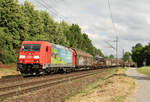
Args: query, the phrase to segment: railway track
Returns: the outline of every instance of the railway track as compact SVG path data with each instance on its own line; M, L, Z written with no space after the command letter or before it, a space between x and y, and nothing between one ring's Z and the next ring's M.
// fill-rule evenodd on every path
M51 75L37 76L31 76L24 78L23 76L19 75L15 75L5 76L0 79L0 84L3 83L1 84L13 82L18 82L24 80L22 81L29 80L36 79L34 80L42 78L46 78L50 76L52 77L56 75L59 76L60 75L61 76L64 74L49 74ZM81 72L86 70L77 70L74 72L71 73L76 73L81 71ZM88 71L87 69L86 71ZM69 72L68 74L70 74ZM1 86L0 85L0 87L1 87Z
M4 86L0 87L0 92L3 91L11 89L11 90L18 87L25 87L31 85L29 84L35 85L39 83L44 83L44 82L57 80L70 77L77 76L79 74L80 75L81 74L85 74L90 72L83 72L81 73L75 73L63 75L54 76L50 77L52 76L43 77L32 80L32 77L31 79L27 79L29 80L27 81L26 80L26 78L24 79L20 82L16 83L10 83L7 85L5 84ZM22 82L23 80L27 82L25 82Z
M10 75L8 76L2 76L1 80L0 78L0 83L3 82L1 83L8 82L12 82L19 79L23 79L24 78L20 75Z
M68 75L60 77L53 78L49 77L48 79L48 77L41 80L37 80L29 82L24 83L20 83L13 85L2 87L0 89L0 99L4 99L14 96L22 95L22 94L34 91L45 88L54 86L55 85L59 85L57 84L63 83L68 81L72 81L73 80L78 79L89 76L94 75L102 71L101 69L97 70L93 70L86 72L75 73Z

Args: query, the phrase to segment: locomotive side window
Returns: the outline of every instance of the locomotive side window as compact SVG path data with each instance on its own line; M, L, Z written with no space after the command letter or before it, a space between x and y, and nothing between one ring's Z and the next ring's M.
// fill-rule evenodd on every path
M48 52L48 46L46 46L46 52Z
M40 51L41 44L23 44L22 49L21 47L21 51Z

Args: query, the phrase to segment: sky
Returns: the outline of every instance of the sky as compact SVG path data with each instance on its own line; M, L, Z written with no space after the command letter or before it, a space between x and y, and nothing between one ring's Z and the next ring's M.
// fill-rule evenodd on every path
M63 20L70 24L74 23L79 25L81 28L83 33L87 33L90 39L91 39L94 46L102 50L103 54L107 56L111 54L115 55L115 49L111 48L109 44L110 44L115 47L115 44L116 36L118 36L118 54L120 58L122 55L123 50L126 51L131 51L132 47L136 45L134 44L141 43L144 45L148 44L149 41L150 43L150 10L149 3L150 5L150 0L109 0L110 2L110 10L108 4L108 0L26 0L28 1L35 5L35 8L39 10L46 10L55 20L59 22ZM24 0L19 0L20 4L24 2ZM112 14L112 19L111 16L111 12Z

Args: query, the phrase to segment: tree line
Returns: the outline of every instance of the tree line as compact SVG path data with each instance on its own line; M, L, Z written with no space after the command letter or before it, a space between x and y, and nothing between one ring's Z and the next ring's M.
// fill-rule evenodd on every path
M80 28L78 24L74 24L70 25L68 24L64 21L58 22L53 19L46 11L43 11L35 10L35 6L25 0L24 4L19 4L17 0L0 0L0 62L5 63L15 63L17 60L17 58L21 42L25 40L31 40L29 41L38 40L47 40L52 43L59 44L67 47L71 47L85 51L93 55L94 56L96 55L103 56L103 54L100 49L97 49L97 48L93 46L92 41L91 41L86 33L82 33Z
M132 55L131 55L134 62L136 62L138 67L140 67L144 65L145 65L149 66L150 64L150 43L144 46L140 43L136 44L133 48L132 46Z

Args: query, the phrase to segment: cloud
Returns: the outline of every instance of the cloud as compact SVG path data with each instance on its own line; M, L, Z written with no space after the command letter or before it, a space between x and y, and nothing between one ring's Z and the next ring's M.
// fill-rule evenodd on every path
M82 25L80 26L83 31L88 31L89 27L88 25Z
M114 54L115 56L115 51L111 48L105 43L105 40L110 41L108 42L114 46L115 46L114 39L115 41L116 35L120 36L119 37L119 55L123 54L122 53L122 50L125 49L125 51L130 51L135 44L138 43L146 44L149 42L150 36L149 37L150 31L150 13L149 15L150 7L149 8L150 1L148 0L110 0L111 12L112 10L113 17L113 21L116 28L117 33L114 30L112 22L110 16L110 14L107 3L107 0L36 0L38 1L32 0L28 0L33 3L37 9L42 9L40 8L48 9L48 11L51 15L53 14L55 19L58 20L63 19L70 24L73 23L80 24L78 25L82 28L82 32L86 32L94 45L102 50L105 55ZM24 0L20 0L18 1L22 1ZM53 13L55 12L56 14Z
M146 15L145 18L145 19L148 25L149 23L150 25L150 16Z

